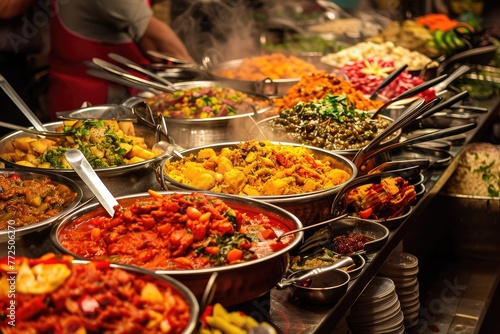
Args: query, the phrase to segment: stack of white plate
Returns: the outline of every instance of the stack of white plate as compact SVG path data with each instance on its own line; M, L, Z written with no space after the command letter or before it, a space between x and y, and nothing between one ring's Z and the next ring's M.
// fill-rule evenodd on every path
M391 279L382 277L374 277L352 306L347 321L352 333L358 334L373 333L398 334L403 334L405 330L404 321L404 316L396 292L394 283Z
M420 301L419 300L419 283L417 278L419 270L417 257L411 254L403 252L400 252L389 256L380 269L378 275L389 278L394 282L399 300L404 316L405 324L406 328L410 328L418 324L419 318Z

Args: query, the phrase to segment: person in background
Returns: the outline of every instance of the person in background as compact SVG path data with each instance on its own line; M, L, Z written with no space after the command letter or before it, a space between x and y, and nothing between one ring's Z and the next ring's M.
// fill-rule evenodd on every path
M55 13L51 20L51 50L49 59L50 71L49 101L50 111L53 119L56 112L79 109L83 102L89 102L94 105L119 102L127 95L123 88L92 76L86 73L87 67L84 62L91 61L94 57L110 61L108 53L117 53L137 63L144 65L150 62L146 50L153 50L163 52L185 60L192 60L184 44L169 26L155 17L148 3L143 0L123 0L119 1L99 0L77 0L65 1L53 0Z
M43 30L42 27L37 27L32 23L35 13L35 0L0 0L0 73L29 107L36 110L36 99L31 96L28 91L29 84L32 76L30 64L30 56L39 52L42 48L42 39L39 37ZM28 120L11 100L4 90L0 88L0 120L6 122L26 126L30 125ZM0 127L0 137L13 131Z

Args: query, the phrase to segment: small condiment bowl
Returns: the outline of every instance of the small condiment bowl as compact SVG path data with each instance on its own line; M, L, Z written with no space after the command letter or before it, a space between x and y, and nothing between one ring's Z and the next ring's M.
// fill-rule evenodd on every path
M338 269L332 270L317 274L306 281L298 282L289 287L294 297L298 299L301 303L320 305L335 304L340 300L347 290L348 284L351 276L345 271ZM305 270L293 273L287 277L291 278L302 275L310 270Z

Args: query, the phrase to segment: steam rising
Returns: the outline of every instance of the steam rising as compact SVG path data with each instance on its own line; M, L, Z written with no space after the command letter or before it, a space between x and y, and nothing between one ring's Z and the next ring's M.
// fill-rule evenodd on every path
M200 61L206 54L210 55L210 49L216 50L223 60L238 59L257 54L259 53L257 30L254 22L252 18L252 11L246 4L244 0L229 0L225 1L219 0L186 0L182 6L181 13L172 20L172 27L184 42L195 60Z

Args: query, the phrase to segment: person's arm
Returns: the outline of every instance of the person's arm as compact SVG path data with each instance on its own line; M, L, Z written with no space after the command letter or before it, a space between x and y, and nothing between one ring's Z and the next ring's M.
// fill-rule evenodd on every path
M31 7L35 4L35 0L0 0L0 19L9 19L14 18L23 14Z
M144 33L138 44L141 50L144 52L148 50L152 50L166 53L181 59L191 61L193 60L189 54L184 44L173 30L167 24L152 16Z

